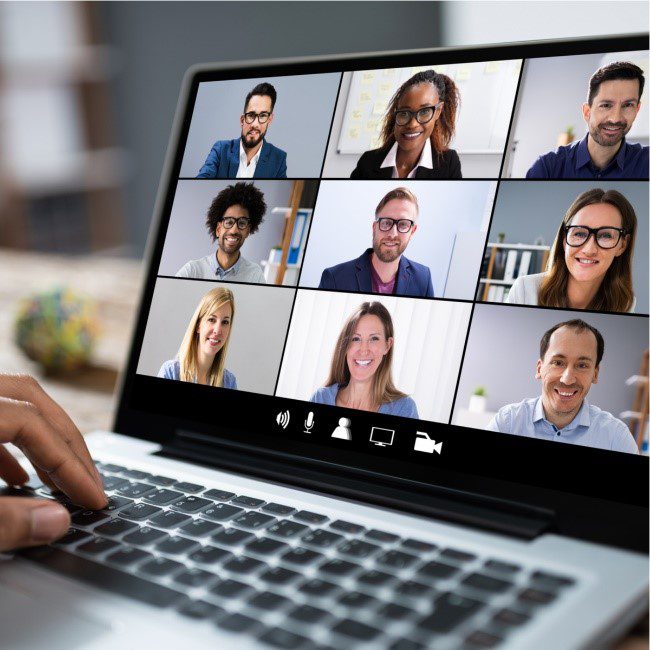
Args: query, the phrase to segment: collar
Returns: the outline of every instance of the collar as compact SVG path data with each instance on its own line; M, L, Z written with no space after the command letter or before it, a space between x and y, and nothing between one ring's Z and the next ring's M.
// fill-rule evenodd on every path
M420 157L414 169L414 171L419 167L424 167L429 169L433 169L432 149L430 140L427 140L423 149ZM396 141L388 152L381 165L381 168L389 167L396 170L397 166L396 156L398 146Z
M242 262L242 257L241 252L238 258L234 265L225 271L219 264L216 257L216 252L208 257L210 267L214 275L218 276L237 272L241 266Z
M563 428L562 431L567 431L572 430L580 426L589 427L590 425L590 416L589 412L590 408L589 404L586 398L584 398L580 409L572 421ZM545 417L541 396L536 401L533 413L533 423L544 420L550 423Z
M578 144L576 150L576 167L579 168L592 164L587 145L589 135L588 133ZM624 170L625 164L625 156L627 145L625 138L622 138L621 145L617 153L613 160L609 163L608 168L614 161L620 170Z
M247 166L250 164L257 164L261 155L261 153L264 147L264 138L262 142L262 145L258 151L248 164L245 150L242 143L240 137L239 142L239 158L240 164Z

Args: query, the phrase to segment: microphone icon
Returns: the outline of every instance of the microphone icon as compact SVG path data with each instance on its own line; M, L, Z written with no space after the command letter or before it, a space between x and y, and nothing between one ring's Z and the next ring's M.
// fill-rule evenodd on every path
M313 412L310 411L304 423L305 426L304 433L310 434L312 429L314 425L314 416Z

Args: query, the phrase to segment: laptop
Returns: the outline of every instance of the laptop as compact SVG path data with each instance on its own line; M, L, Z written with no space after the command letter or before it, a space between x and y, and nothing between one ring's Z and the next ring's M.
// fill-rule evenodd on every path
M86 438L111 500L106 511L87 511L32 481L24 493L63 501L72 517L71 531L52 545L20 551L0 563L2 645L9 648L220 647L255 648L595 648L613 644L648 608L648 453L647 449L648 245L647 109L637 96L597 104L586 101L589 78L599 69L621 61L648 70L648 36L634 36L195 66L184 77L158 196L147 256L147 270L113 432L93 431ZM576 297L559 297L568 308L516 296L553 271L563 260L572 278L616 263L626 252L635 295L578 310ZM541 180L528 170L559 162L568 170ZM621 153L604 167L592 163L609 145ZM566 222L562 217L578 198L595 194ZM637 226L620 225L630 210ZM633 174L645 156L645 178ZM619 89L619 79L596 88Z

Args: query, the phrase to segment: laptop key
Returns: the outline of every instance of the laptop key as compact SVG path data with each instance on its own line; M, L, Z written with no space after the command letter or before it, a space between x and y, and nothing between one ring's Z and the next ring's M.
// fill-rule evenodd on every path
M368 557L381 549L381 547L359 539L352 539L344 543L337 548L340 554L362 559Z
M475 555L455 549L448 548L442 550L440 554L441 557L454 561L461 562L467 562L476 559Z
M155 491L155 486L144 483L132 483L132 484L119 488L117 492L120 495L129 498L138 498L151 492Z
M360 592L353 591L347 593L338 600L338 604L348 608L354 609L365 608L378 603L377 599L367 594Z
M547 604L555 600L556 594L551 593L537 589L529 588L520 592L518 597L520 601L529 604Z
M224 528L219 532L211 537L213 542L227 546L238 546L254 538L254 534L247 531L240 530L235 528L230 527L228 528Z
M129 504L133 503L133 500L118 495L114 495L109 497L107 506L101 510L103 512L113 512Z
M312 550L300 547L296 547L284 554L281 558L281 562L292 564L300 566L305 566L311 564L324 557L322 554Z
M159 552L174 555L178 555L186 553L196 549L199 545L200 542L182 537L168 537L158 542L156 548Z
M225 561L233 555L230 552L220 548L211 546L204 546L190 554L189 559L197 563L204 564L214 564L221 561Z
M415 614L414 610L399 604L390 602L392 603L387 603L380 607L377 613L381 619L388 619L392 621L401 621L406 619Z
M98 555L115 549L119 547L118 543L114 541L100 537L96 537L85 543L77 547L76 550L91 555Z
M193 587L205 586L217 579L217 575L197 568L189 568L173 577L174 582L184 586Z
M230 632L245 632L249 633L253 630L259 628L261 624L257 621L249 617L239 613L236 613L226 616L217 622L218 626Z
M569 577L540 571L536 571L532 574L531 579L536 582L543 583L545 587L552 588L558 588L570 586L575 584L575 580Z
M478 573L474 573L467 576L462 580L462 584L480 590L496 593L502 593L512 586L512 583Z
M327 517L319 514L304 510L302 510L297 512L293 514L294 519L305 522L311 524L322 524L328 521Z
M201 485L183 481L179 482L176 482L173 487L176 490L191 494L194 494L205 490L205 487Z
M89 533L73 528L69 528L67 533L59 539L52 542L52 545L57 546L69 546L75 543L91 539L91 535Z
M445 579L450 577L460 570L456 567L434 561L432 561L423 565L417 570L419 574L431 578Z
M260 509L263 511L270 514L278 516L288 516L295 512L295 508L290 507L285 505L274 503L267 503Z
M113 519L100 525L94 529L94 533L97 534L108 537L118 537L124 534L132 531L138 527L137 523L121 519Z
M343 538L341 535L322 529L318 529L308 533L301 538L302 543L320 548L328 548L340 542Z
M436 600L433 612L417 621L417 625L426 632L443 633L449 632L479 611L485 605L478 601L460 596L449 592L445 592Z
M232 499L231 502L232 503L243 506L253 508L257 508L265 503L263 500L246 496L244 494Z
M247 592L254 590L251 586L233 579L227 579L225 580L221 580L211 587L209 591L212 595L229 599L238 597Z
M124 546L117 551L109 555L106 559L112 563L122 567L127 567L148 559L152 559L153 555L143 550L131 547Z
M214 504L202 512L200 516L209 520L219 522L228 520L245 511L241 508L222 503Z
M164 538L169 538L168 534L163 531L147 526L143 526L137 530L126 535L122 540L126 543L138 546L148 546Z
M402 541L401 546L405 549L419 553L425 553L433 551L437 549L437 547L435 544L429 543L414 539L410 538Z
M221 608L201 600L190 600L186 602L178 609L179 613L190 618L199 619L215 618L225 611Z
M494 615L493 620L495 623L511 627L522 625L529 621L531 617L529 615L506 608L501 610Z
M330 616L329 612L320 608L305 604L297 607L289 612L287 616L297 622L308 625L317 623Z
M509 563L504 562L499 560L487 560L484 565L485 569L496 572L506 574L512 574L516 573L521 570L521 566L515 564Z
M214 504L212 501L195 496L189 495L171 505L171 508L176 511L187 513L196 513Z
M417 599L430 594L434 591L431 586L414 581L408 580L399 583L395 588L395 593L396 593L405 598L412 598Z
M71 516L71 523L75 525L84 526L90 526L100 522L106 521L109 517L107 514L100 511L87 510L83 510Z
M381 587L396 579L393 575L377 570L370 570L360 574L356 579L358 583L367 586Z
M141 503L134 503L122 509L118 512L118 516L122 518L139 521L147 519L161 512L161 508L149 504Z
M234 557L223 565L223 569L233 573L244 575L252 573L268 566L264 562L242 555Z
M158 607L167 607L184 598L184 594L134 575L80 556L74 555L63 549L43 546L20 551L21 555L39 564L56 572L98 588L102 589Z
M184 496L182 493L174 490L164 489L160 489L144 496L143 500L148 503L163 506L171 503Z
M157 486L163 487L167 487L175 483L175 479L170 478L165 476L156 475L148 478L148 482Z
M326 597L330 597L335 593L339 592L341 588L335 584L321 579L313 578L315 579L310 579L300 585L298 591L309 596L321 598Z
M418 559L416 556L396 550L392 550L383 554L376 559L377 564L390 568L400 570L405 569L413 565Z
M240 527L252 530L258 530L263 528L276 521L274 517L260 512L250 511L236 517L233 521L233 523Z
M427 650L427 646L412 640L408 639L399 639L389 646L389 650Z
M281 550L288 548L288 544L269 538L259 538L249 542L246 546L246 551L249 552L260 555L271 555L276 553Z
M465 643L473 647L482 648L493 648L500 644L503 640L502 638L494 634L481 630L477 630L471 634L465 639Z
M282 520L266 528L266 533L285 539L289 539L307 531L308 527L300 523L288 520Z
M392 543L397 541L400 539L399 536L388 532L374 529L371 529L365 533L365 538L382 543Z
M304 647L309 644L309 639L302 636L278 627L267 630L257 638L264 643L272 647L288 650L295 650Z
M266 612L267 611L274 611L286 606L292 601L285 597L269 591L265 591L257 593L248 599L247 603L251 606Z
M117 464L109 463L101 463L101 467L102 471L114 473L118 473L120 472L127 471L127 468Z
M267 583L277 585L284 585L294 581L301 577L301 574L295 572L281 567L273 567L259 576L259 579Z
M337 520L329 524L330 528L345 533L354 534L354 535L362 533L365 530L363 526L342 520Z
M381 631L376 628L354 620L346 619L341 621L332 628L332 632L341 635L351 638L358 641L362 641L366 642L371 641L380 635Z
M203 493L202 496L216 501L228 501L234 497L235 493L217 489L210 489Z
M157 557L142 565L138 569L139 572L153 577L160 577L167 576L179 570L184 568L184 565L176 561L167 558Z
M339 577L344 577L349 575L361 567L357 564L345 561L346 560L333 559L322 564L319 568L319 572L329 575Z
M102 480L104 489L109 491L117 489L131 484L127 479L114 476L102 476Z
M179 531L180 532L191 537L201 538L218 532L224 529L220 524L201 519L192 519L181 527Z
M140 504L153 509L160 514L157 514L149 519L150 523L159 528L168 529L174 529L184 524L189 527L191 519L188 515L171 511L166 511L160 512L161 509L147 504Z
M126 478L137 480L145 480L152 476L151 474L140 470L129 469L121 472L122 476Z

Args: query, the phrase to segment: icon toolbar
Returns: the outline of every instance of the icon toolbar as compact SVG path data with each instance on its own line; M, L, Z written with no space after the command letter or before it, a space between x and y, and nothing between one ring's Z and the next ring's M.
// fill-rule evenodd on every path
M351 440L351 420L347 418L343 417L338 420L338 426L336 427L330 437L345 440Z
M377 446L384 447L392 445L393 443L395 431L389 429L378 427L372 427L370 438L370 442L374 443Z
M304 422L304 433L309 434L311 434L311 432L314 426L314 414L311 410L307 416L307 417Z
M284 429L286 429L290 421L290 412L287 410L278 413L276 417L276 421L278 425Z
M434 452L441 455L443 442L436 443L436 441L431 439L427 433L419 431L416 434L416 438L414 446L414 450L426 453L433 454Z

